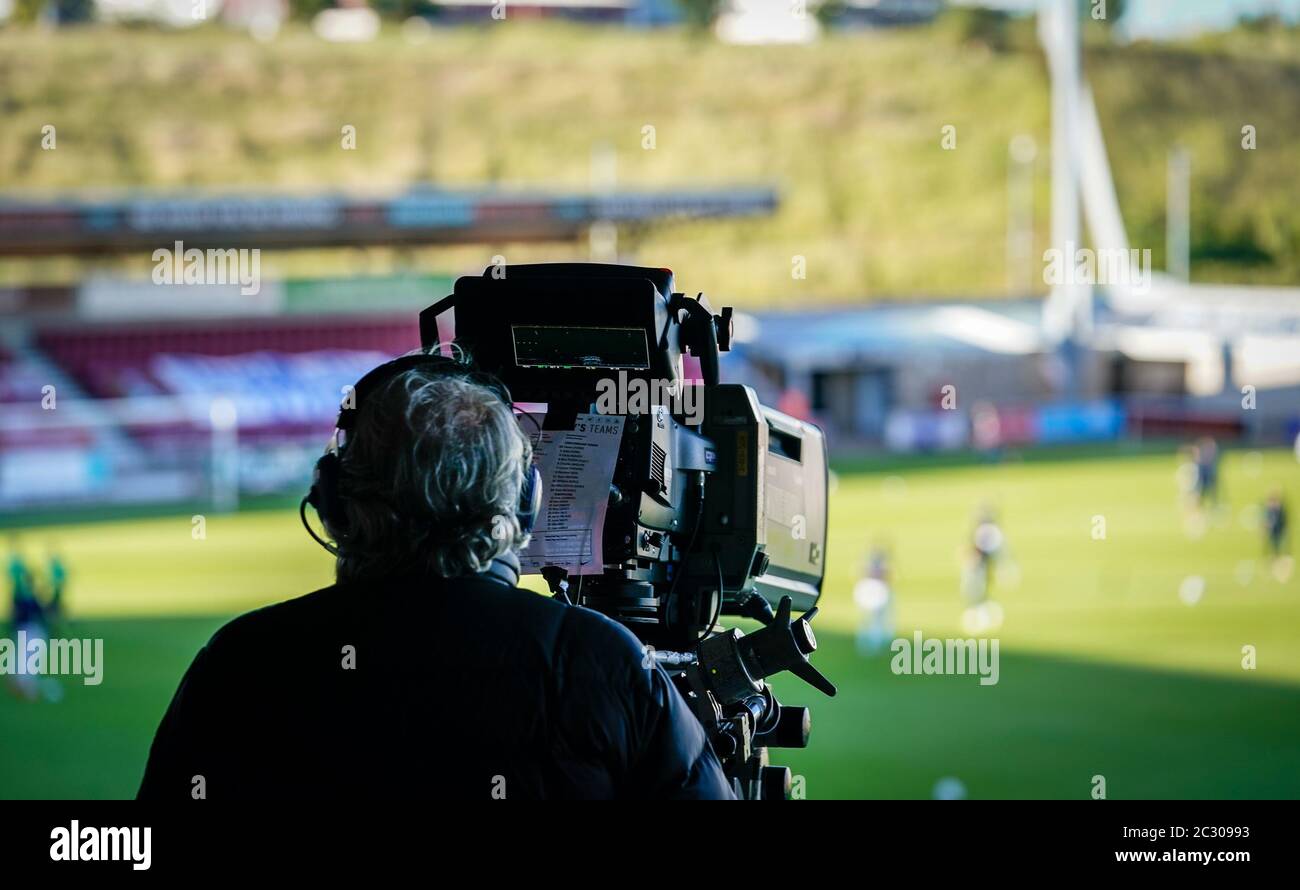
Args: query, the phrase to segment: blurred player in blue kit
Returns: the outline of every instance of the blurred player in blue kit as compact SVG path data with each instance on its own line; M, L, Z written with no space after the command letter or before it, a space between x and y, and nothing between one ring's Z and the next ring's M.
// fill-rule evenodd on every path
M1294 565L1294 560L1289 551L1289 519L1286 504L1280 490L1274 490L1269 496L1264 506L1263 525L1265 536L1266 553L1271 561L1271 569L1276 580L1283 583L1290 578Z

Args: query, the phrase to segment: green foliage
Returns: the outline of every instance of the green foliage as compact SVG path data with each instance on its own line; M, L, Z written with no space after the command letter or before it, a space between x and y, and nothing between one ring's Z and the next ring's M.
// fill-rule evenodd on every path
M813 11L814 16L823 27L831 27L847 8L847 4L842 0L823 0L823 2L817 3Z
M427 0L371 0L370 5L380 16L396 21L403 21L415 15L428 11L431 7Z
M308 21L323 10L331 8L337 5L333 0L288 0L290 16L295 20ZM381 0L381 2L391 2L391 0Z
M1082 15L1090 21L1094 21L1109 28L1115 27L1124 14L1127 4L1126 0L1080 0Z
M685 21L688 27L698 30L706 29L710 27L716 19L722 8L722 0L676 0L677 4L681 9Z
M732 47L683 29L651 32L533 23L439 30L436 41L412 45L393 26L368 45L331 46L296 25L265 46L217 27L178 33L114 28L0 31L0 181L43 192L101 186L388 190L423 181L462 187L497 181L563 189L588 188L592 144L614 146L622 186L649 189L740 183L777 185L781 207L772 217L702 221L620 232L620 248L628 259L673 265L682 281L748 307L885 297L994 295L1009 292L1005 257L1007 145L1017 133L1033 135L1041 150L1036 172L1036 249L1046 247L1049 215L1047 83L1031 17L1009 20L1003 53L957 35L947 15L930 27L830 33L816 46ZM1131 242L1163 266L1166 155L1175 143L1192 155L1193 278L1277 285L1300 283L1300 211L1294 200L1294 146L1300 143L1299 32L1239 30L1175 46L1089 44L1085 57ZM481 265L492 253L473 246L365 253L372 272L403 262L435 272ZM284 275L347 274L357 268L358 253L337 251L276 257ZM0 283L77 280L82 273L67 261L23 260L0 264ZM581 249L563 245L510 245L519 262L575 256ZM37 151L42 125L58 124L58 151ZM339 151L340 127L357 127L357 151ZM1241 149L1241 126L1257 128L1258 149ZM941 150L941 129L957 129L959 150ZM807 279L791 279L793 256L807 257ZM656 127L655 149L642 149L642 127Z
M50 0L16 0L11 20L15 23L28 24L36 22Z
M53 0L59 23L81 23L90 21L94 16L94 0Z
M1247 32L1260 33L1267 33L1277 31L1285 31L1290 27L1275 10L1256 13L1243 13L1239 20L1240 27Z
M1011 17L1004 11L982 7L962 6L949 6L941 17L941 21L962 43L982 45L997 52L1008 49Z

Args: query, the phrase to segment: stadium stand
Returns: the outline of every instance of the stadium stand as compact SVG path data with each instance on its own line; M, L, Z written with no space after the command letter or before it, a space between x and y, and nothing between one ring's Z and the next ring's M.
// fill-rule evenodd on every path
M51 328L36 333L37 345L71 374L94 397L107 398L166 393L170 388L157 376L157 358L166 355L233 356L257 353L302 354L328 350L366 351L397 355L419 346L418 325L413 317L406 315L389 318L345 317L312 322L299 319L259 319L254 323L227 321L200 325L179 323L145 323Z
M418 324L411 312L398 315L331 316L308 320L302 317L105 323L59 322L6 331L0 347L0 400L7 408L0 420L0 509L20 509L33 503L163 501L206 496L214 490L281 491L300 484L333 424L343 389L376 363L419 346ZM45 391L57 392L57 411L43 400Z

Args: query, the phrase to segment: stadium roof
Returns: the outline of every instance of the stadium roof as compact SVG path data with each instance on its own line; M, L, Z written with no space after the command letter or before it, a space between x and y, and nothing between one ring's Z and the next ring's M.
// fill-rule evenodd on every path
M1027 355L1052 349L1042 329L1042 301L1037 299L932 302L894 303L794 312L776 311L757 314L745 327L741 348L753 357L764 357L789 368L816 369L901 357L914 352L981 352L993 355ZM1103 350L1116 350L1138 360L1210 365L1220 363L1225 345L1235 350L1239 369L1273 386L1300 382L1300 289L1222 285L1176 285L1162 280L1143 299L1141 305L1099 292L1092 345Z
M105 254L154 250L182 238L188 248L283 248L575 240L597 222L632 224L672 219L764 215L772 213L779 203L774 189L762 187L680 189L658 192L558 193L496 190L454 191L421 187L393 196L378 198L329 193L298 195L248 193L209 195L124 192L103 198L32 200L0 196L0 255Z
M1040 352L1045 348L1041 328L1041 301L1015 301L1002 302L893 304L802 312L771 312L759 314L742 347L749 355L768 358L786 367L799 368L839 367L860 360L878 359L925 351L974 352L1008 355L1022 355Z

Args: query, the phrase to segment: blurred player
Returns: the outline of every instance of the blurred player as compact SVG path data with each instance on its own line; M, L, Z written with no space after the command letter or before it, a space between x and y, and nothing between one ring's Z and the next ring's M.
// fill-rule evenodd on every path
M12 611L11 618L16 644L21 636L29 645L32 640L48 640L48 631L45 613L36 592L33 576L22 555L19 539L15 537L9 542L11 550L8 571L11 588ZM19 696L32 702L43 696L49 700L58 700L63 692L57 680L25 672L10 675L10 684ZM26 659L27 651L19 651L16 657Z
M995 406L988 402L978 402L971 408L971 428L972 442L977 451L988 460L996 462L1001 460L1002 456L1003 441L1001 420Z
M23 556L20 539L16 535L10 537L9 546L10 551L7 572L10 587L11 611L11 619L15 632L30 616L33 603L39 610L39 602L36 597L34 579Z
M856 584L853 592L854 600L862 615L856 639L858 654L867 655L882 651L889 646L895 636L895 626L892 587L890 581L891 570L888 551L882 546L875 544L869 552L863 577Z
M55 547L51 545L48 552L47 570L48 596L45 607L48 620L51 627L59 625L63 618L64 597L67 583L67 572L66 567L60 555Z
M1266 537L1266 550L1272 564L1273 575L1278 581L1283 583L1289 579L1294 566L1294 560L1289 551L1288 512L1280 490L1275 490L1269 495L1264 508L1264 521L1263 525Z
M995 629L1001 625L1002 609L992 598L992 591L995 580L997 567L1005 552L1005 536L991 507L985 506L980 509L971 537L967 564L963 579L963 592L968 605L963 615L963 625L969 633L973 634Z
M1217 506L1219 499L1218 494L1219 472L1219 450L1214 438L1206 437L1198 442L1194 449L1193 456L1196 468L1195 491L1198 505L1203 509Z
M1198 540L1208 532L1212 519L1221 525L1227 518L1223 510L1218 510L1219 504L1220 453L1216 441L1208 436L1195 441L1185 452L1186 457L1178 471L1180 487L1186 497L1187 507L1184 521L1187 535Z

